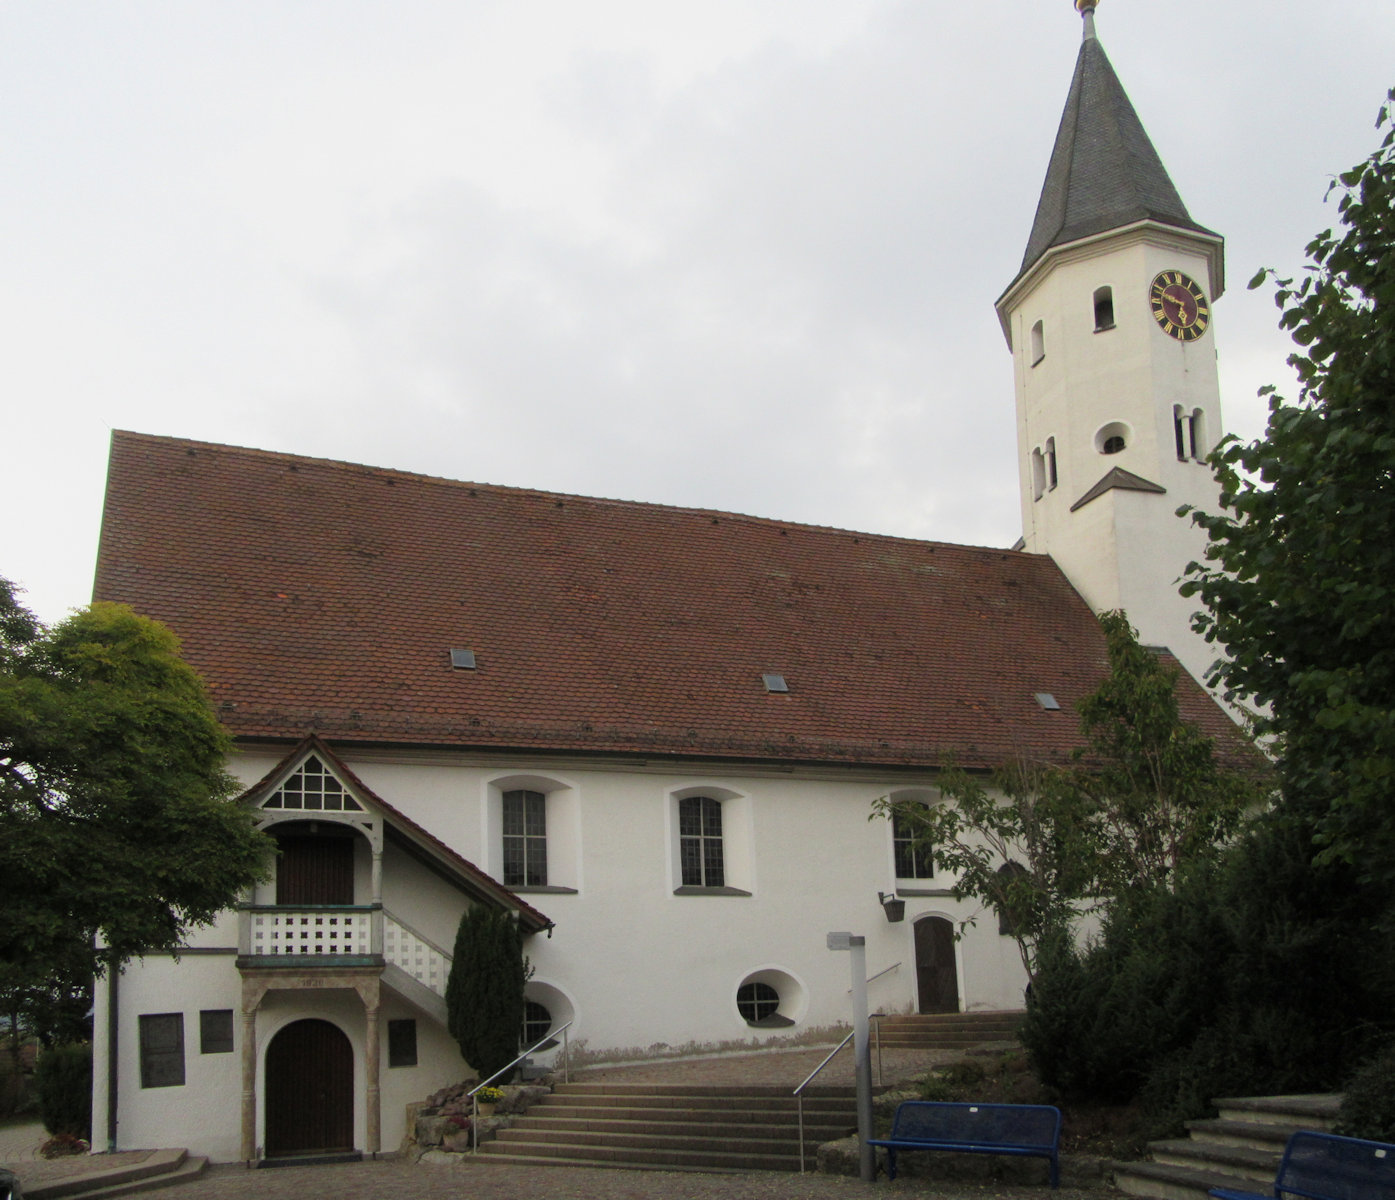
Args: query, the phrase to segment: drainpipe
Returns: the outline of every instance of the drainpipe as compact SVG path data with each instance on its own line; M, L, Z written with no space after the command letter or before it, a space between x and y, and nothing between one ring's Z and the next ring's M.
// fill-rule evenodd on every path
M109 954L107 967L108 989L107 1036L107 1152L115 1152L117 1144L118 1065L119 985L120 970L113 955Z

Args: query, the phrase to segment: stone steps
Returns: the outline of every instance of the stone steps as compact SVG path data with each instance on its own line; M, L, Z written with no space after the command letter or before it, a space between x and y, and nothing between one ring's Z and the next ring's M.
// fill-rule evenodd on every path
M707 1171L800 1170L798 1104L787 1086L565 1084L478 1148L481 1162L593 1165L642 1169ZM855 1095L852 1088L813 1087L805 1102L805 1142L810 1161L819 1142L843 1136L856 1127Z
M883 1049L959 1049L987 1043L1015 1041L1023 1014L1019 1012L987 1012L981 1013L925 1014L890 1015L878 1018L876 1039Z
M69 1176L46 1183L35 1183L24 1187L25 1200L103 1200L182 1183L198 1177L205 1170L208 1160L204 1157L190 1157L184 1149L155 1150L143 1161L109 1169L96 1166L78 1175Z
M1214 1119L1188 1122L1189 1138L1150 1142L1150 1161L1111 1164L1115 1186L1123 1192L1152 1200L1207 1200L1209 1189L1219 1187L1259 1191L1270 1191L1289 1134L1298 1129L1329 1130L1335 1120L1340 1096L1305 1095L1219 1099L1213 1102L1221 1116Z

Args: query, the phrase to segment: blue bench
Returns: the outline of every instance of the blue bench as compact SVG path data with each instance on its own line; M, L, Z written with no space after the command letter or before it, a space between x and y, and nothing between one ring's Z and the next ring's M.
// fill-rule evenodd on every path
M1220 1200L1281 1200L1286 1196L1304 1197L1310 1200L1391 1200L1395 1195L1395 1145L1311 1131L1297 1131L1290 1136L1271 1191L1257 1192L1220 1188L1211 1189L1209 1195Z
M907 1101L898 1104L889 1137L869 1140L871 1145L887 1149L887 1178L896 1179L898 1152L929 1150L1047 1158L1049 1163L1051 1188L1059 1187L1059 1151L1061 1112L1052 1105L979 1104Z

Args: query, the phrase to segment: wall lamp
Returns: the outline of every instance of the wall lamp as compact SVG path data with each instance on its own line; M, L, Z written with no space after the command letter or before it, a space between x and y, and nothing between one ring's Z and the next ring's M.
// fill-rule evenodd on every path
M895 923L903 921L905 914L905 900L896 897L894 893L886 894L879 891L878 896L888 922Z

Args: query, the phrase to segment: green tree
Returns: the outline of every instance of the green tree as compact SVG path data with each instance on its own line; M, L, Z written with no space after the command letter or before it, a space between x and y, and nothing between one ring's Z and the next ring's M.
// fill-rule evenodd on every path
M236 783L223 768L231 743L215 719L198 675L180 658L177 640L168 629L119 605L95 604L47 629L17 602L12 584L0 579L0 912L0 1010L24 1010L63 980L83 979L144 952L177 949L189 928L209 922L266 871L270 845L231 797Z
M1111 672L1098 689L1078 705L1087 747L1079 751L1067 785L1076 795L1076 806L1090 824L1089 849L1093 853L1097 892L1113 898L1135 890L1168 883L1185 862L1215 857L1219 847L1236 833L1246 812L1264 799L1272 782L1259 754L1243 755L1247 762L1227 766L1218 761L1213 740L1181 717L1177 689L1180 667L1166 663L1139 642L1124 613L1112 612L1101 615Z
M456 936L452 965L447 982L446 1000L449 1032L457 1040L463 1058L475 1069L481 1080L488 1079L518 1056L524 1009L524 990L529 968L522 949L522 935L513 913L476 904L463 913Z
M1336 180L1340 229L1321 232L1306 248L1311 264L1300 280L1277 279L1276 302L1298 348L1289 360L1299 376L1299 398L1289 403L1270 387L1267 433L1250 444L1228 441L1213 456L1223 512L1191 514L1210 536L1206 563L1192 565L1184 591L1205 601L1197 627L1228 652L1214 676L1230 692L1260 708L1259 727L1276 748L1284 805L1291 817L1309 826L1320 862L1349 861L1364 881L1395 887L1395 824L1390 803L1395 781L1395 407L1395 126L1391 125L1393 89L1376 122L1387 130L1376 152ZM1250 284L1259 287L1271 273L1262 271Z
M976 899L997 915L1000 929L1014 938L1029 978L1035 978L1038 949L1054 932L1068 928L1075 915L1075 904L1088 894L1093 880L1093 854L1087 847L1088 826L1081 818L1076 795L1062 785L1065 777L1058 769L1016 761L985 777L970 774L948 761L937 780L945 802L931 805L882 797L874 802L872 817L895 818L900 826L911 831L916 846L930 851L937 869L952 877L951 893L958 899Z
M1024 965L1035 986L1042 948L1066 935L1082 911L1100 906L1108 910L1119 897L1170 884L1184 862L1213 858L1263 794L1264 776L1257 755L1248 770L1218 764L1211 740L1181 718L1176 691L1179 670L1140 645L1123 612L1101 616L1110 664L1110 675L1078 706L1085 743L1070 765L1012 762L985 781L947 763L939 783L946 802L932 807L882 798L875 802L873 816L895 815L952 878L955 898L976 898L998 915L1001 929L1016 939Z

